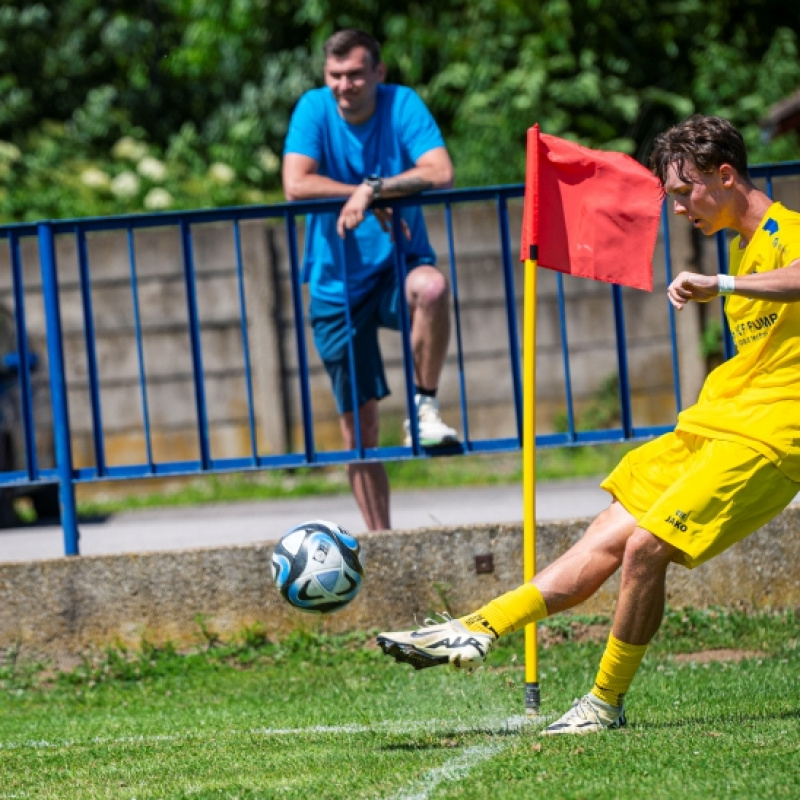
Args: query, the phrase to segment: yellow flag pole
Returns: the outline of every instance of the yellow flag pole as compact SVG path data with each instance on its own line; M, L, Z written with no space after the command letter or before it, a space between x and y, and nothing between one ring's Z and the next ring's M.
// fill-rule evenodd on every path
M528 258L525 262L523 342L523 574L525 583L533 579L536 569L535 461L535 406L536 292L537 260ZM540 704L540 690L538 680L538 658L537 623L531 623L525 627L525 711L528 716L538 716Z

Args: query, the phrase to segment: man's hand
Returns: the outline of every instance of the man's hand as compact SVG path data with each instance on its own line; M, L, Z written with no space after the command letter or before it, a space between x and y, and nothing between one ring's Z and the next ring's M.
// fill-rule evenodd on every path
M707 275L690 272L682 272L672 281L667 290L669 301L677 310L681 310L691 299L697 302L708 302L719 295L718 283L718 277L714 275Z
M344 238L347 230L352 230L364 221L369 206L373 198L372 190L369 186L363 185L357 188L343 207L337 222L337 230L340 237ZM377 208L373 211L383 231L393 236L392 223L392 208ZM406 240L411 240L411 233L406 221L401 219L401 224Z
M393 241L392 214L392 208L377 208L372 210L378 221L383 231L389 233ZM411 239L411 231L406 221L401 218L401 226L405 237L409 242Z
M351 230L355 228L364 221L368 209L373 197L373 191L371 187L366 184L360 184L351 195L343 207L337 222L337 231L340 237L344 238L347 230Z

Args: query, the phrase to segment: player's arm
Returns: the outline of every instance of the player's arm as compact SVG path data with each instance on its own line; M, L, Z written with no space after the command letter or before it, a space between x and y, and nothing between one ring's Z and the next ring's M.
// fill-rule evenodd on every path
M380 198L392 198L401 197L432 189L452 188L454 177L453 165L445 147L435 147L419 157L413 167L395 176L389 176L381 180ZM351 195L343 208L337 224L339 235L344 237L346 230L355 228L363 221L370 205L376 197L374 188L367 184L361 184ZM388 230L391 213L389 209L380 209L375 212L383 227Z
M761 273L753 273L729 278L733 283L733 290L724 293L753 299L768 300L779 302L793 302L800 301L800 258L782 268ZM668 288L668 297L673 306L680 311L689 301L706 302L720 295L720 280L724 282L727 276L707 275L689 272L681 272L672 282Z
M313 158L297 153L287 153L283 158L282 175L284 193L288 201L295 201L344 197L349 197L359 186L340 182L323 175L318 174L318 162Z

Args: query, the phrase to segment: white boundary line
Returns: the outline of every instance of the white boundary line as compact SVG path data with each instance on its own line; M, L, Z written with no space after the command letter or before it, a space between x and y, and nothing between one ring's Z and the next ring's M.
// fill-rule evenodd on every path
M543 727L554 715L531 717L520 715L501 719L486 720L475 725L448 725L445 720L433 720L418 722L385 721L370 725L313 726L305 728L257 728L245 730L230 729L221 734L229 736L255 736L274 737L331 734L347 735L382 732L407 734L419 731L449 733L481 733L496 736L505 736L519 733L526 727ZM507 748L510 742L495 741L488 744L481 744L468 747L441 765L428 771L406 788L391 796L389 800L427 800L438 786L465 778L473 768L482 762L492 758ZM161 742L169 742L216 737L220 735L219 731L194 730L171 734L112 737L95 737L84 740L63 740L59 741L31 740L24 742L0 742L0 751L19 749L66 749L91 745L150 744ZM25 798L26 794L0 794L0 800L7 798Z
M430 770L414 783L410 789L404 790L398 794L391 796L390 800L427 800L432 792L441 784L453 782L465 778L473 768L483 761L490 759L506 748L508 743L495 743L472 746L467 748L457 755L440 766Z
M23 749L66 749L94 745L148 744L225 736L256 736L273 737L327 734L354 735L373 732L399 733L434 732L440 730L444 733L484 733L492 735L502 735L519 732L528 725L543 724L550 717L538 717L530 718L520 715L501 719L489 719L468 725L450 724L445 720L409 721L385 721L369 725L349 724L334 726L315 726L291 728L253 728L244 730L230 729L226 731L199 729L182 731L175 734L161 734L113 737L96 737L74 740L29 740L18 742L0 742L0 751Z
M476 745L467 748L440 766L430 770L414 781L411 786L390 797L389 800L427 800L432 792L442 784L461 780L467 776L472 769L480 763L494 757L508 747L509 742L498 742ZM533 717L521 716L509 717L492 731L486 730L485 732L510 734L520 732L527 726L543 727L554 715ZM481 728L465 728L464 731L480 732Z

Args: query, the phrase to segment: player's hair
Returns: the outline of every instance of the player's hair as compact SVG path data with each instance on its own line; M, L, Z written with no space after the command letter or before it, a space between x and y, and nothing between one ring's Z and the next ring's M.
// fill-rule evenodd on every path
M346 56L357 47L363 47L368 51L373 68L378 66L381 62L381 52L380 45L374 37L360 29L343 29L330 36L323 45L323 52L326 59L330 57L342 58Z
M682 180L689 182L685 173L686 166L694 166L700 173L709 173L724 163L731 165L743 179L749 180L747 151L742 135L728 120L715 116L695 114L656 137L650 159L650 167L656 176L665 184L670 165L675 164L678 175Z

